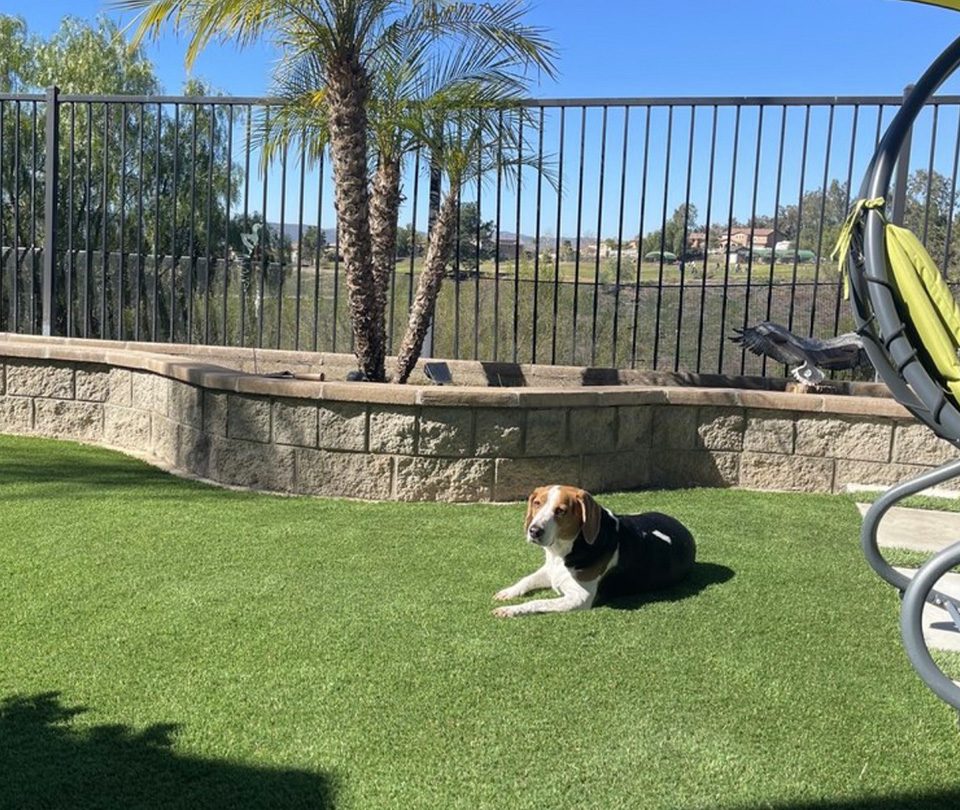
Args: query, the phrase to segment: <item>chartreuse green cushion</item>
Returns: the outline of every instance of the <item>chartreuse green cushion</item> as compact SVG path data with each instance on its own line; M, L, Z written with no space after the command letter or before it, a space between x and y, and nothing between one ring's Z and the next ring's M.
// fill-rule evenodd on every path
M939 373L946 388L960 401L960 361L956 352L960 346L960 310L938 268L918 238L905 228L888 223L885 227L885 240L889 267L891 271L895 295L902 310L905 321L915 334L918 349Z

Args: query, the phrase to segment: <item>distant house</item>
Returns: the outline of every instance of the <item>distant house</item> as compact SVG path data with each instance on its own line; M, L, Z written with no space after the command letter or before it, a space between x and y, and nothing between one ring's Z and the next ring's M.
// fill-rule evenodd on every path
M687 247L690 252L701 253L705 251L708 243L708 236L706 232L695 232L688 234L687 240Z
M719 239L721 249L732 251L742 248L773 248L777 242L783 239L783 234L770 228L735 227L727 231L721 232Z

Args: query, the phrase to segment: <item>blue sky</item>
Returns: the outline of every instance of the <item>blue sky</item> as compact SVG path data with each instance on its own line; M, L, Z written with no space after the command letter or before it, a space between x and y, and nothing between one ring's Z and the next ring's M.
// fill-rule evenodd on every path
M896 93L910 80L960 31L960 13L899 0L672 0L541 0L533 3L532 20L551 29L561 52L559 80L540 84L536 95L551 97L684 95L730 95ZM233 46L212 46L201 58L194 72L226 93L255 96L268 90L272 51L264 46L239 53ZM130 21L97 0L41 0L29 4L18 0L0 0L0 13L23 15L34 32L48 34L66 13L89 19L100 13ZM167 92L176 92L184 80L183 43L169 35L148 49Z
M540 82L531 95L545 98L691 96L898 95L960 31L960 13L902 0L667 0L533 0L530 18L550 30L560 52L558 80ZM267 94L274 52L266 45L239 51L232 45L213 45L203 53L193 71L219 91L234 95L254 96ZM588 139L583 235L614 235L621 226L616 219L620 116L611 110L607 184L601 194L594 165L599 146L593 134ZM125 24L132 21L97 0L36 0L32 3L0 0L0 13L24 16L33 33L50 34L65 14L91 19L102 12ZM166 92L178 93L187 75L183 61L185 42L168 34L146 48ZM691 197L703 215L708 197L705 144L709 122L704 114L697 120L696 153L692 166ZM776 119L767 121L758 212L773 211ZM629 239L637 232L639 207L638 149L631 145L625 191L628 205L622 230ZM684 201L686 159L683 134L676 137L667 211ZM819 188L824 170L825 146L812 139L803 189ZM749 217L752 206L749 174L742 168L733 210L741 218ZM577 110L568 115L566 178L575 176ZM847 149L845 123L841 120L827 164L835 175ZM663 205L658 194L650 194L642 225L643 232L659 226ZM785 168L781 205L798 200L798 166ZM717 176L712 220L727 215L723 173ZM561 231L566 236L576 229L571 193L565 190ZM651 154L651 189L662 188L663 153L654 149ZM531 196L522 208L521 231L531 235L537 226ZM787 138L787 153L799 151L802 121L792 120ZM274 180L269 191L268 219L279 220L280 195ZM557 202L545 196L542 231L550 234ZM503 230L514 228L513 199L505 194ZM873 147L863 123L858 162L865 161ZM750 165L751 137L746 134L740 143L742 165ZM556 149L556 118L548 120L547 150ZM307 193L304 221L315 222L314 194ZM332 225L331 194L326 192L321 221ZM950 163L949 144L941 137L938 165ZM286 197L286 211L297 210L295 182ZM640 114L631 119L631 143L640 135ZM484 218L492 218L490 190L484 192ZM676 132L684 133L687 118L679 111ZM744 133L753 132L753 120L744 119ZM525 196L533 193L533 180L526 179ZM822 108L813 112L815 121L827 113ZM960 79L946 88L958 93ZM956 126L945 114L943 128ZM663 126L659 111L653 119ZM594 211L603 210L601 223Z

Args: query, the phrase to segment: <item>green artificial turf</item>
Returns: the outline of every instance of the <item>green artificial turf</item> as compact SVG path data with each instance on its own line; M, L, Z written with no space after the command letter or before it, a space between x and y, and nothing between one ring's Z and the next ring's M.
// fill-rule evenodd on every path
M859 518L850 498L702 490L621 494L600 499L616 511L663 510L688 523L698 540L700 563L689 586L651 599L570 614L496 620L490 595L539 565L538 551L521 541L522 505L372 504L228 492L177 479L121 455L66 443L0 437L0 807L459 808L880 808L960 806L956 717L916 679L899 646L896 596L866 569L857 547Z

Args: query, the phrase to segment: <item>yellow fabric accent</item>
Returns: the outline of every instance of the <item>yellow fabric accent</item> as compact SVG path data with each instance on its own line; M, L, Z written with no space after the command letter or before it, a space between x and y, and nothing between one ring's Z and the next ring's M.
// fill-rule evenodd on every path
M935 5L954 10L960 10L960 0L914 0L914 2L918 2L930 5Z
M843 294L845 300L849 298L849 279L846 273L846 262L853 236L853 231L865 209L879 209L885 205L885 199L881 197L866 199L859 199L855 202L842 227L835 246L830 258L838 262L838 271L843 275Z
M948 390L960 402L960 361L956 352L960 346L960 310L940 272L922 244L911 231L888 223L885 227L885 241L889 268L891 272L895 295L905 321L914 333L911 337L922 358L936 369Z

